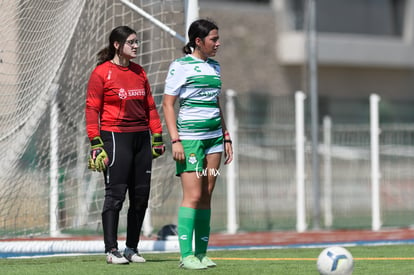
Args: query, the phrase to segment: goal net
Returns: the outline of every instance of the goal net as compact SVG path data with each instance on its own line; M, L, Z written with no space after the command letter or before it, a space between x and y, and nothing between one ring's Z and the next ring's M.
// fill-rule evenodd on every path
M96 53L106 45L110 31L118 25L127 25L136 30L138 37L142 42L136 62L142 65L147 73L157 105L160 106L165 78L169 63L179 55L182 43L121 2L113 0L73 0L69 1L55 0L6 0L0 2L1 13L0 40L0 151L2 156L0 171L0 234L3 238L51 235L58 233L95 233L100 230L101 211L104 194L102 174L89 171L87 167L87 156L89 152L89 144L86 134L84 116L86 86L90 73L96 65ZM184 32L184 8L182 0L136 0L129 1L172 29ZM162 205L174 184L174 168L170 156L166 155L154 161L150 208L156 208Z

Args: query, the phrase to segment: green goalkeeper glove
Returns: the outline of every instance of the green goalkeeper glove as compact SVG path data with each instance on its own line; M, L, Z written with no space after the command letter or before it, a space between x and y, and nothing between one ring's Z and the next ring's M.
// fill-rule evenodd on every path
M152 136L152 154L154 159L162 155L165 151L165 146L162 139L162 135L159 133L154 133Z
M96 137L91 140L91 149L88 161L88 168L94 171L96 171L101 172L105 170L107 165L109 161L108 156L104 149L103 150L103 145L104 145L102 140L100 137Z

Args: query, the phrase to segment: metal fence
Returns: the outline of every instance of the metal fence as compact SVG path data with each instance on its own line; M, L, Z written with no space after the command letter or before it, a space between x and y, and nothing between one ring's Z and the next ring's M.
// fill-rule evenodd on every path
M295 104L293 95L280 96L244 94L236 96L235 114L238 123L237 132L236 162L230 165L237 165L236 206L237 219L239 230L246 231L281 230L294 230L296 225L296 183L295 173L296 169L295 156ZM320 184L321 226L325 227L346 229L359 228L371 229L371 172L370 149L370 126L366 124L337 124L333 121L329 134L331 139L329 165L323 149L326 130L321 122L319 153L320 159ZM382 227L407 227L413 224L414 203L412 199L414 195L414 124L380 124L380 201ZM222 166L213 200L213 212L212 231L225 231L227 215L226 167ZM313 222L312 210L314 197L311 180L311 160L310 123L306 124L305 166L306 222L310 229ZM167 200L166 204L178 206L181 194L179 183ZM332 207L327 213L324 202L328 189L331 195ZM153 210L154 219L167 209L165 206ZM168 215L171 222L175 222L175 211ZM329 211L332 215L332 223L328 222L329 218Z

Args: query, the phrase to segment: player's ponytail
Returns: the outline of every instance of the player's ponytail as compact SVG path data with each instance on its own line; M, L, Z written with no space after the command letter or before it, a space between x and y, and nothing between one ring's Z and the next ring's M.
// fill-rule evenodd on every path
M212 21L207 19L201 19L194 21L190 26L188 32L189 41L182 49L184 54L191 54L194 50L196 46L195 40L198 37L203 40L207 35L208 37L209 32L214 29L218 30L218 26Z
M188 42L185 46L184 46L182 50L184 54L191 54L194 50L195 46L195 42L193 41Z
M113 50L111 53L110 47L107 47L102 49L98 52L97 57L98 61L97 65L99 65L109 60L113 59L115 53Z

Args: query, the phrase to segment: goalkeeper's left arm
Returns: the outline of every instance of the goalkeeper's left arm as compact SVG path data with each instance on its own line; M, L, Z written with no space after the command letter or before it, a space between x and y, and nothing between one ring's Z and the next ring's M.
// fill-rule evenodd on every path
M152 96L148 82L146 82L146 86L147 96L146 98L147 102L147 110L148 122L150 130L152 134L152 153L154 159L162 155L165 151L165 146L162 137L162 129L161 120L158 112L156 108L156 105Z

